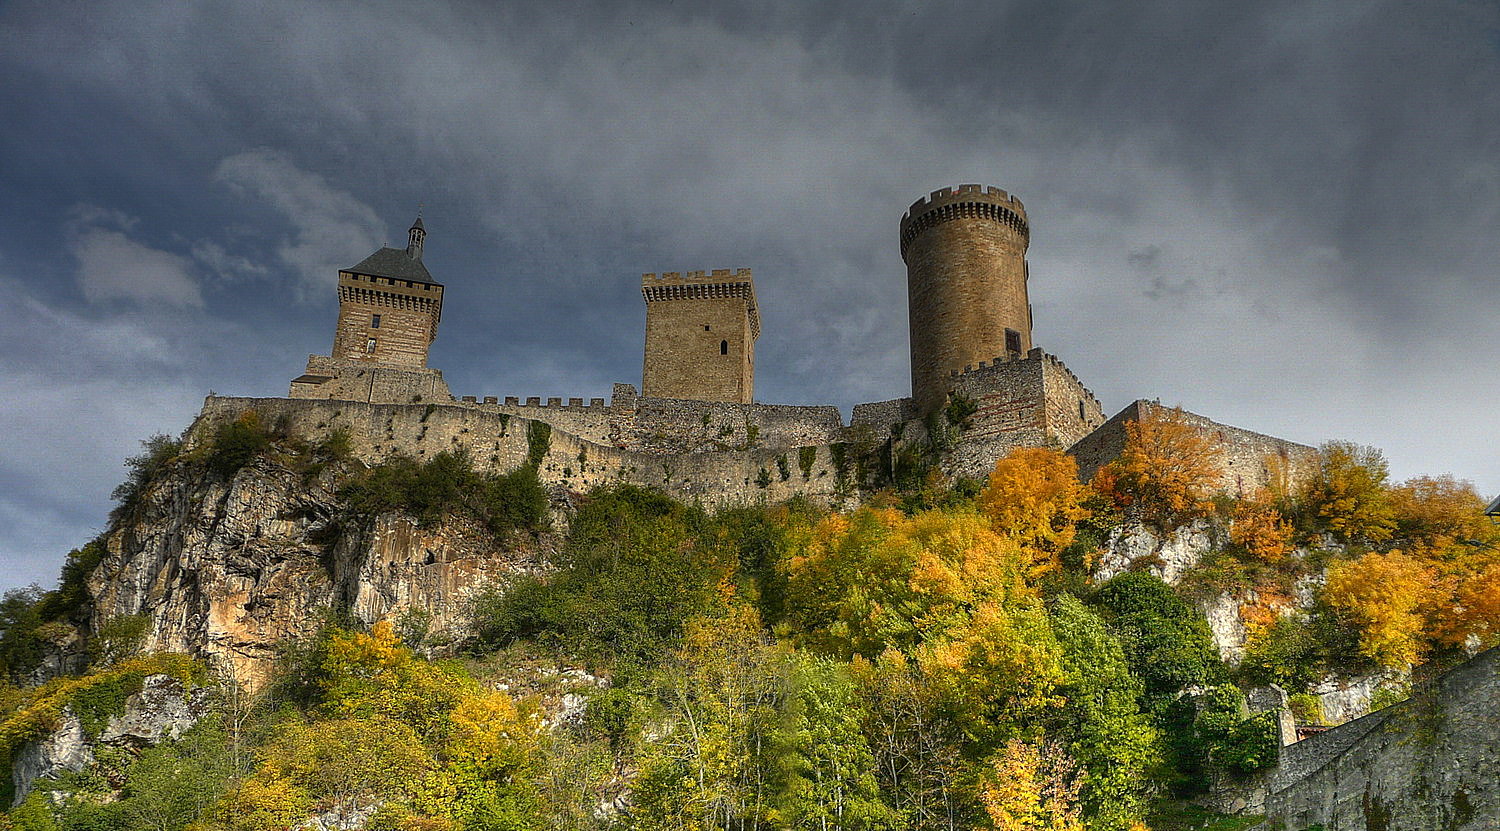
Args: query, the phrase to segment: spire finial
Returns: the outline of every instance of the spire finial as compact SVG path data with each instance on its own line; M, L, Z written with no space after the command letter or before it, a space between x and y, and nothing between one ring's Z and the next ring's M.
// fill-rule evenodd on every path
M421 260L423 243L425 236L425 229L421 217L422 203L418 202L417 217L409 231L409 240L407 252L412 259Z

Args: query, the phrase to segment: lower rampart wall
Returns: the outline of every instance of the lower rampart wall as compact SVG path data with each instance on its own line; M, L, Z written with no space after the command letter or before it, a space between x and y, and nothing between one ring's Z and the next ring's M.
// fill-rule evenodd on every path
M1491 649L1449 672L1409 700L1283 748L1280 762L1270 778L1265 831L1297 831L1316 826L1328 831L1476 831L1500 828L1500 659L1500 649Z
M1289 478L1294 480L1310 470L1317 452L1311 447L1219 423L1198 414L1175 409L1182 422L1197 429L1217 443L1221 470L1220 489L1229 494L1244 496L1269 483L1274 473L1273 466L1280 466ZM1067 451L1078 461L1080 477L1087 481L1101 467L1119 456L1125 445L1128 422L1159 417L1175 411L1157 402L1138 400L1130 404L1097 429L1074 444Z
M800 494L833 505L852 494L852 463L835 444L784 448L751 447L746 449L681 453L633 451L592 441L550 424L550 439L538 472L545 483L581 492L599 485L623 482L659 488L678 498L714 506L784 500ZM254 409L266 423L313 442L341 428L347 430L355 458L374 465L399 454L421 460L445 451L465 451L478 471L506 472L527 463L529 424L537 420L460 404L371 404L367 402L273 398L234 398L210 396L189 434L189 443L200 442L216 424Z

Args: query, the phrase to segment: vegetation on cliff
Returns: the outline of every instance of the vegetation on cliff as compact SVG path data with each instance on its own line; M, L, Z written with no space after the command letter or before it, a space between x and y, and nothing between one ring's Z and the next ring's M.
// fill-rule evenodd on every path
M1379 452L1338 442L1324 447L1312 475L1238 500L1214 495L1218 473L1199 436L1170 418L1131 430L1126 452L1090 484L1078 483L1072 459L1050 450L1020 450L1000 462L982 489L942 490L930 475L904 477L905 489L869 494L864 508L837 513L803 502L707 511L625 484L582 495L546 573L520 576L472 604L472 638L445 658L394 620L360 628L336 608L316 636L287 645L275 682L252 698L178 657L133 655L139 621L85 631L86 575L99 561L101 541L72 554L59 589L11 591L0 605L0 735L12 757L69 711L98 730L150 672L180 673L213 697L212 713L180 739L103 758L83 771L44 780L0 821L0 828L52 831L95 829L283 829L317 816L327 826L414 831L569 828L701 829L1145 829L1155 800L1250 776L1273 761L1278 741L1270 718L1248 713L1242 688L1274 681L1299 694L1326 676L1449 661L1500 638L1500 533L1482 520L1473 488L1443 477L1390 484ZM477 474L461 455L360 467L336 439L311 447L247 417L192 451L155 439L131 464L116 520L127 525L146 493L167 473L231 478L249 464L282 464L338 494L349 523L396 511L428 524L459 513L484 524L493 543L546 528L547 498L530 467L502 476ZM1207 530L1215 550L1174 587L1152 575L1149 562L1096 581L1099 548L1118 526L1143 521L1165 535L1186 522ZM1226 592L1242 597L1248 654L1236 667L1225 665L1197 599ZM88 645L89 670L34 686L34 673L69 635Z

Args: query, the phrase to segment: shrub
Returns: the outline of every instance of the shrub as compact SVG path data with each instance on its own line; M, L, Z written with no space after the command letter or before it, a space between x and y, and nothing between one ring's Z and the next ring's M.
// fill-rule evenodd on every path
M216 474L225 478L232 476L251 461L272 447L272 432L263 424L258 412L248 409L236 419L220 424L213 435L211 446L206 457L208 468Z
M162 434L156 434L141 442L143 452L126 460L124 464L128 471L126 479L112 491L111 496L118 504L111 514L111 522L118 522L134 514L147 488L182 451L182 443Z
M340 492L350 511L357 515L368 516L397 511L407 512L424 524L436 523L449 514L466 514L482 521L491 532L500 535L516 530L543 530L547 524L548 497L534 467L525 466L504 474L481 474L474 471L465 454L442 452L422 464L406 457L399 457L367 470L344 486Z

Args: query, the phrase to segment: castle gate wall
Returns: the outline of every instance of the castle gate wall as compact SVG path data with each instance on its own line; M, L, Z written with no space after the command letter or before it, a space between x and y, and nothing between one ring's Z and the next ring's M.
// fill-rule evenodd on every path
M1500 649L1491 649L1438 678L1432 687L1403 702L1282 748L1279 763L1270 778L1265 827L1290 831L1320 826L1328 831L1427 831L1431 829L1470 831L1500 827L1500 707Z

